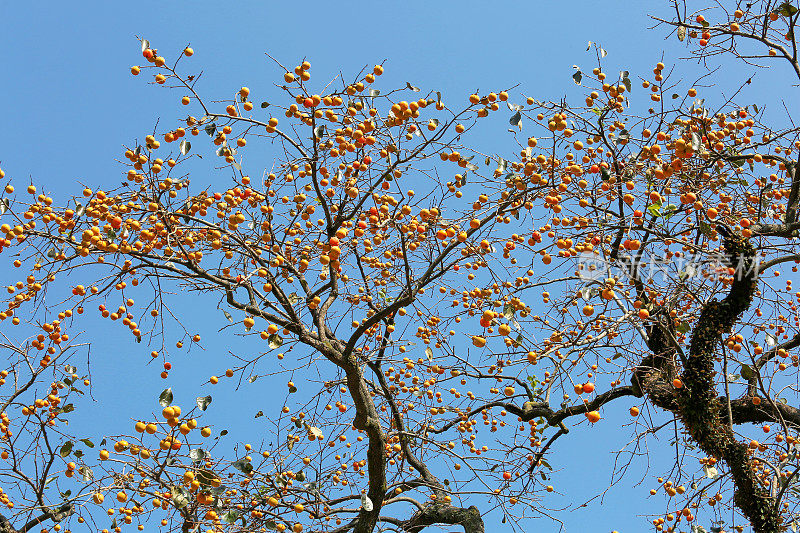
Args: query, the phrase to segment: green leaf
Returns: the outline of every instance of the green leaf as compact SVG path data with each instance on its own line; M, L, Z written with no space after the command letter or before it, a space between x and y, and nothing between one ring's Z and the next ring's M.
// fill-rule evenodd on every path
M162 407L166 407L170 406L173 400L173 393L171 388L166 388L159 396L159 403Z
M629 77L628 78L629 74L628 71L621 71L621 81L626 88L626 90L630 93L632 90L632 83Z
M64 457L68 456L71 452L73 448L73 442L71 441L67 441L67 442L63 444L59 451L60 457Z
M754 371L749 365L745 364L743 364L740 371L740 374L744 379L749 381L751 379L755 378L756 375Z
M524 339L521 333L518 333L518 334L515 340L514 338L513 345L514 347L518 347L521 346L522 342Z
M232 524L238 519L240 515L238 511L233 510L229 510L223 513L221 517L223 521L227 523Z
M211 470L202 469L197 471L195 479L199 482L201 486L207 487L211 486L212 481L218 478Z
M172 491L172 503L176 509L182 509L188 505L189 501L187 497L183 492L183 490L179 487L173 487L171 493Z
M659 204L655 204L655 203L650 205L647 209L648 213L654 217L659 217L661 214L660 209L661 211L661 205Z
M80 443L81 442L85 445L90 448L94 448L95 445L94 444L91 440L87 439L80 439Z
M731 160L730 163L734 168L741 168L744 164L745 160ZM728 153L732 156L737 156L741 155L739 151L735 150L732 146L728 148Z
M708 223L701 220L699 223L699 229L701 233L705 236L709 238L712 236L712 231L710 226Z
M677 206L674 204L668 204L664 209L662 216L667 219L677 212Z
M572 76L573 81L578 85L581 85L582 78L582 74L580 70L577 70Z
M787 17L791 17L798 12L798 8L793 5L789 1L785 1L782 5L778 7L776 11L780 14Z
M251 463L245 459L240 459L234 462L233 462L232 466L243 473L248 474L254 469Z
M216 124L212 122L211 122L204 127L204 131L211 137L215 136L216 130Z
M212 402L212 397L213 396L210 395L203 397L198 397L196 398L196 402L199 408L203 411L205 411L210 403Z
M277 525L275 521L275 520L270 519L263 523L263 525L266 529L271 530L277 530Z

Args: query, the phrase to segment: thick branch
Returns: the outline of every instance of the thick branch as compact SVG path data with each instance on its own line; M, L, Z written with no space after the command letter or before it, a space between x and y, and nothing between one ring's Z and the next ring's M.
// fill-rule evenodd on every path
M436 524L442 524L461 525L464 529L464 533L485 533L484 524L477 507L473 506L466 508L447 506L440 504L432 504L427 506L421 511L416 514L402 526L403 530L412 533L418 533L428 526Z
M730 264L745 266L738 273L727 296L721 301L713 300L707 303L701 312L690 343L689 356L682 374L683 389L676 389L673 394L677 401L678 413L691 437L704 452L727 463L736 487L733 501L751 523L756 533L773 533L779 531L779 517L768 491L764 490L755 473L747 445L737 439L730 426L723 421L727 413L721 400L716 394L714 364L717 347L724 332L729 331L739 318L750 305L757 286L758 273L754 266L756 251L749 242L733 235L723 226L720 231L724 238L724 245ZM668 349L667 344L660 346L650 346L652 351ZM737 413L742 417L744 409L737 403Z

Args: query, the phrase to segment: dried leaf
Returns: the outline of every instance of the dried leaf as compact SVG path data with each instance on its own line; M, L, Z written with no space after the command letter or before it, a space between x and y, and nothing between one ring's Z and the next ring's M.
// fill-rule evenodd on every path
M268 344L271 350L272 349L276 349L280 347L283 343L283 338L277 334L273 334L268 337Z
M693 151L696 151L700 149L701 145L701 139L699 135L695 132L691 132L691 146Z
M372 511L374 507L373 503L366 493L362 491L361 496L361 507L364 511L368 512Z
M199 408L203 411L205 411L212 401L212 397L213 396L210 395L203 397L198 397L196 398L196 402Z

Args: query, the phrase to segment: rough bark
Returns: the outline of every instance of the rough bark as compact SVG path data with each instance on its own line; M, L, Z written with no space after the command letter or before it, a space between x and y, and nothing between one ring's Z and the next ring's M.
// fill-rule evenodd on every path
M754 265L756 251L749 242L732 235L721 227L726 252L731 265L740 267L727 296L721 301L713 300L707 303L702 310L693 334L681 377L683 388L677 389L671 386L664 373L665 367L642 370L635 377L652 402L658 406L676 413L682 421L689 435L705 453L727 463L735 484L734 502L758 533L774 533L780 531L780 519L774 500L762 486L756 475L747 445L738 441L727 421L725 402L717 395L714 366L717 349L723 333L728 332L750 305L757 286L757 272ZM770 415L766 411L748 407L745 402L737 401L733 421L755 421L759 416ZM649 341L654 355L668 354L675 350L664 336L656 336Z
M6 517L0 514L0 533L17 533L17 531Z
M403 526L403 530L412 533L417 533L429 525L440 524L461 525L464 529L464 533L485 533L483 520L476 506L471 506L468 508L463 508L439 504L430 504L407 521Z

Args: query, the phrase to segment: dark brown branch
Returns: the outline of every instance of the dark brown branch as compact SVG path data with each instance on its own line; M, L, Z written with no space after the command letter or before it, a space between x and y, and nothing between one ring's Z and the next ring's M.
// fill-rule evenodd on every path
M727 463L735 484L734 503L751 523L756 533L773 533L779 531L779 517L768 491L764 490L755 473L747 445L739 441L722 415L726 410L716 392L714 366L717 347L724 332L729 331L739 318L749 307L757 287L758 272L753 268L743 268L734 280L729 293L722 301L713 300L707 303L702 310L691 339L688 360L682 374L683 387L674 392L678 406L678 413L691 437L704 452ZM755 261L756 251L749 242L731 234L727 228L721 226L718 230L724 236L724 246L730 264L752 267Z
M461 525L464 529L464 533L485 533L483 520L476 506L472 506L464 508L443 505L438 503L426 506L422 511L417 513L402 526L403 530L412 533L418 533L428 526L439 524Z
M0 533L26 533L35 527L48 520L52 520L57 523L61 521L75 512L73 504L65 504L56 509L48 509L40 515L32 519L19 529L15 529L9 520L0 513Z

